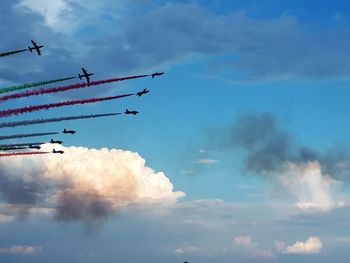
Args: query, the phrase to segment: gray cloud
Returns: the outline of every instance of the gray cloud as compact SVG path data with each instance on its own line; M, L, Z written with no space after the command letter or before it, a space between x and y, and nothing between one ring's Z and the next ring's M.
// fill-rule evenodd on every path
M99 193L80 193L73 189L71 190L67 189L59 193L55 214L55 218L59 221L64 222L68 222L81 221L89 226L95 227L100 225L105 222L107 218L115 213L112 202L102 197L99 197Z
M245 150L244 164L247 171L253 172L259 174L264 174L278 170L282 166L285 161L312 161L317 155L313 151L305 147L298 146L291 134L279 127L273 114L267 113L251 113L240 115L232 125L222 130L218 133L219 135L218 148L229 151L234 150Z
M222 55L235 55L237 59L225 62L215 62L215 69L220 70L229 70L242 72L248 79L257 80L265 79L270 80L285 78L302 79L347 78L350 70L350 48L347 44L348 30L345 26L336 30L313 30L301 24L296 17L282 16L272 19L261 19L251 18L243 12L235 11L225 16L219 16L211 13L201 5L193 3L168 3L156 8L145 3L141 7L128 3L110 5L110 1L102 1L90 8L91 2L79 2L65 1L68 9L64 12L58 14L54 22L48 23L42 13L17 4L21 1L0 3L1 10L4 10L2 18L3 24L0 28L0 33L7 38L0 43L1 50L10 50L25 47L30 39L34 38L45 44L44 57L30 56L26 58L22 55L14 56L0 62L0 77L5 80L16 82L57 76L75 73L84 65L89 68L93 68L97 76L111 75L111 70L117 69L119 75L170 67L194 56L208 56L212 58Z
M319 161L322 166L322 170L327 174L331 174L334 178L345 179L349 177L350 164L348 161L350 156L347 150L346 152L344 145L337 145L327 150L320 152L306 146L299 142L294 135L281 127L273 114L265 112L266 113L247 113L239 115L233 123L227 127L212 130L209 135L212 138L216 138L216 140L211 139L213 149L223 150L228 152L233 151L243 151L243 155L244 167L246 171L262 175L266 175L272 172L275 172L282 168L284 162L293 162L295 163L313 161Z

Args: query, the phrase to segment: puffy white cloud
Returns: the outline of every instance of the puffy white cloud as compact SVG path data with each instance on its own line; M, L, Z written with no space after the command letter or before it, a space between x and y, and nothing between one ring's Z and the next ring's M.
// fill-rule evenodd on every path
M316 254L320 253L323 247L322 243L319 237L310 237L305 241L303 242L299 241L294 244L290 246L287 246L284 253L291 254Z
M184 196L184 192L174 192L172 182L161 172L155 172L145 165L145 160L133 152L106 148L100 149L90 149L82 147L71 147L55 146L56 149L60 149L64 151L63 155L49 154L38 156L30 156L0 159L0 180L2 184L0 191L2 198L7 204L16 205L32 208L52 208L57 219L64 221L80 220L90 222L105 218L125 206L138 203L167 202L176 202L178 198ZM43 151L51 151L53 145L47 144L42 147Z
M277 177L284 188L289 190L296 197L298 201L296 205L299 209L310 211L328 211L336 207L344 206L341 201L337 201L335 195L332 190L332 187L340 184L340 182L327 175L322 173L321 164L317 161L312 161L305 163L295 163L287 162L281 175Z
M42 248L40 247L27 246L19 245L15 245L10 247L4 248L0 248L0 254L31 254L35 253L40 252Z
M274 249L261 249L258 244L253 242L251 236L238 236L234 238L234 245L243 249L246 253L248 255L256 257L274 257L276 253L285 254L316 254L321 252L323 246L321 241L319 237L309 237L305 242L298 241L294 244L287 247L283 241L274 241L275 245Z

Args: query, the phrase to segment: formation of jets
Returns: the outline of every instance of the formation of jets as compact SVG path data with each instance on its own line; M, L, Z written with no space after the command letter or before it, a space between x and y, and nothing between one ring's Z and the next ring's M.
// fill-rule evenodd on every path
M78 74L78 76L80 79L81 81L83 77L84 78L85 78L87 82L87 84L90 84L90 76L94 75L93 73L89 73L83 68L82 67L83 74Z
M37 50L36 51L40 57L41 53L40 49L44 47L43 45L37 45L37 43L35 41L31 40L31 41L33 45L33 47L28 46L28 50L31 52L33 52L33 50Z
M75 134L76 132L77 131L64 129L62 133L65 134Z
M145 89L143 89L143 90L136 93L137 96L140 97L145 94L149 93L149 90Z
M32 46L28 46L28 51L33 52L33 51L37 52L38 55L41 56L41 49L45 46L37 44L34 40L31 40ZM90 77L95 74L94 73L90 73L84 68L82 68L82 74L78 73L78 76L80 80L85 79L88 85L89 83L90 85ZM41 148L40 144L37 144L33 143L31 144L27 144L27 146L25 147L20 147L16 146L12 147L7 147L3 148L16 150L21 149L41 149ZM143 90L136 93L136 96L140 97L150 92L148 89L143 89ZM135 110L130 110L126 109L124 113L130 115L135 115L139 114L139 112ZM76 132L77 131L71 130L67 130L65 127L62 133L65 134L75 134ZM160 76L164 74L164 72L156 72L150 75L153 78ZM52 144L62 144L63 142L59 140L55 140L51 139L50 142ZM65 151L52 149L52 153L59 154L63 154L64 152Z
M127 114L132 115L136 115L140 112L134 110L130 111L127 109L126 109L124 113Z

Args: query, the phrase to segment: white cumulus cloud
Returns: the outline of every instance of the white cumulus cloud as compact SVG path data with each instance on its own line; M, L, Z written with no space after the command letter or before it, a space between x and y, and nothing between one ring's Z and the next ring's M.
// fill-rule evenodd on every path
M65 154L48 154L40 156L31 156L7 158L0 159L0 181L4 187L0 187L0 195L5 203L13 205L24 205L30 208L36 207L43 208L53 208L56 219L63 221L71 221L80 220L88 222L107 217L123 207L131 204L157 202L176 202L178 198L184 196L184 192L177 192L173 191L173 185L163 172L156 172L145 165L145 160L136 153L128 151L104 148L100 149L92 149L81 147L72 147L54 146L58 149L63 150ZM47 144L42 147L42 151L51 151L53 145Z
M279 248L281 253L292 254L316 254L320 253L323 247L322 243L319 237L309 237L306 241L302 242L303 241L298 241L294 244L290 246L284 247L284 244L280 242Z

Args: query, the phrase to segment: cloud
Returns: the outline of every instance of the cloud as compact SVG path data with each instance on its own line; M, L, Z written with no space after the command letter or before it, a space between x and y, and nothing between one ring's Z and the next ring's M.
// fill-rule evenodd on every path
M5 223L12 222L14 219L14 217L10 215L4 215L0 214L0 225L1 223Z
M319 254L321 251L323 247L322 243L319 237L309 237L306 241L302 242L303 241L298 241L294 244L290 246L285 247L284 243L283 242L279 242L278 244L278 248L281 253L290 254Z
M325 30L313 30L300 23L296 17L284 15L273 18L253 18L241 11L233 11L224 16L217 15L198 3L171 3L152 5L146 2L135 4L129 1L119 1L113 2L105 0L95 2L59 0L51 1L18 0L16 1L2 1L0 8L5 12L2 18L6 27L0 27L0 33L7 36L7 40L2 49L9 50L15 46L22 47L33 37L45 45L44 56L40 58L41 63L36 63L33 69L32 61L22 62L18 69L19 59L14 58L2 68L0 77L4 80L16 82L41 77L57 77L57 68L61 69L62 74L77 71L81 65L95 65L95 72L103 76L110 74L110 69L118 68L120 75L162 68L167 68L193 58L204 57L214 60L211 71L217 73L228 70L241 73L247 80L303 79L348 78L350 50L347 44L348 26L329 32ZM216 58L225 56L237 58L220 63Z
M259 245L257 243L253 243L252 241L252 237L250 236L238 236L234 238L234 245L243 249L247 255L255 257L259 257L268 258L274 257L274 255L272 251L271 250L263 249L259 248Z
M59 147L66 152L62 155L49 154L35 158L30 157L6 158L0 159L0 179L1 183L0 195L5 203L14 207L52 209L57 220L65 222L76 221L81 221L88 224L97 224L119 211L122 207L134 204L161 202L162 203L176 202L178 198L184 196L184 192L174 192L172 184L162 171L157 173L145 166L145 161L136 153L120 150L101 148L103 149L90 149L82 147L63 147ZM43 150L51 151L53 145L47 144L43 146Z
M319 237L310 237L304 242L298 241L294 244L290 246L286 246L284 242L280 241L275 242L275 248L267 250L265 249L261 249L257 243L252 242L252 236L238 236L234 238L234 245L243 249L248 255L256 257L275 257L276 253L289 254L317 254L321 252L323 246L321 241Z
M223 130L222 131L220 140L217 145L222 149L227 150L235 150L242 149L247 153L244 159L244 163L246 170L258 173L260 175L274 171L285 161L291 159L292 138L288 133L279 128L273 115L269 113L252 113L248 114L241 114L231 126Z
M0 248L0 254L32 254L40 252L43 249L40 247L27 246L19 245L15 245L10 247L4 248Z
M295 164L290 162L285 164L285 169L278 178L284 188L289 190L289 192L295 195L298 201L297 207L303 210L312 211L328 211L334 208L345 206L342 202L334 200L335 198L331 188L332 186L336 186L340 184L340 182L335 180L329 176L322 173L320 162L314 161L311 162Z
M196 162L199 164L209 165L218 163L219 162L218 160L210 159L200 159Z
M175 253L178 254L182 255L183 254L194 254L192 253L196 254L200 252L201 251L200 248L193 246L188 246L184 247L181 247L174 250Z
M345 154L337 154L332 151L321 153L315 151L298 143L293 135L279 126L275 117L269 113L249 113L240 115L231 126L221 129L215 131L219 140L215 143L214 148L222 150L225 152L232 152L242 151L244 169L246 174L262 176L266 178L275 186L275 190L282 194L287 193L295 197L297 201L296 206L303 211L320 211L324 212L332 210L333 208L345 206L343 202L339 200L336 194L336 188L342 185L341 181L334 179L338 174L344 174L340 170L344 165L344 161L340 167L338 162L344 158ZM328 174L324 171L329 171L334 174Z
M43 0L22 0L18 6L18 8L25 7L29 8L32 11L44 17L46 25L52 28L53 30L62 31L63 29L62 21L67 20L67 14L71 13L72 9L70 5L66 1L62 0L47 1ZM70 25L66 25L67 28Z

